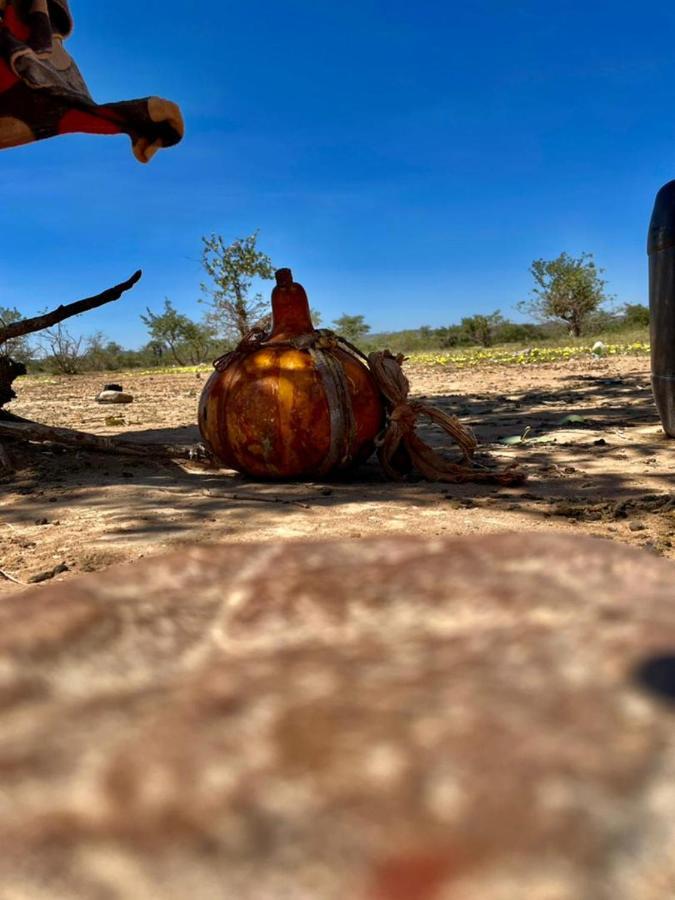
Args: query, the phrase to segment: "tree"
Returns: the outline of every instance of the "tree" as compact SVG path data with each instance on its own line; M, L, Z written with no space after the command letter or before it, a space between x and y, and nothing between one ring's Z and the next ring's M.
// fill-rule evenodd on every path
M572 334L576 337L581 335L584 325L590 314L594 312L604 303L611 299L605 292L606 281L600 276L604 270L598 268L591 253L584 253L576 259L564 252L554 260L540 259L533 261L530 270L535 282L531 299L518 305L519 309L530 313L541 319L561 319L568 325Z
M127 350L115 341L107 340L101 332L97 332L86 339L86 348L83 361L84 368L89 371L113 371L133 366L135 360L136 352Z
M83 337L75 338L59 322L54 328L45 330L43 338L46 360L57 374L74 375L81 373L83 354L82 349Z
M634 327L648 327L650 323L650 311L648 307L642 304L625 304L623 308L623 315L625 324Z
M202 265L212 281L212 286L202 284L202 291L209 296L206 302L212 307L208 319L225 338L243 338L255 327L266 327L270 320L269 306L260 293L250 296L253 278L273 279L274 271L270 258L257 249L258 231L250 235L227 244L221 236L217 235L202 238Z
M353 315L343 314L340 318L336 319L333 325L333 330L338 334L347 340L353 343L357 343L362 340L371 329L369 324L366 324L364 315Z
M215 327L207 322L195 322L191 321L186 328L184 338L185 342L184 347L191 365L198 365L217 355L222 355L222 348L217 343Z
M466 317L462 319L460 327L465 331L469 339L472 343L476 343L484 347L489 347L493 344L496 332L499 327L504 324L504 320L499 310L489 315L478 314L470 317Z
M498 343L532 342L544 339L546 336L544 329L540 326L533 323L516 323L507 320L500 324L495 337Z
M445 348L450 348L465 345L469 343L469 339L466 330L459 325L453 324L436 330L436 335L440 347Z
M22 363L27 362L31 352L25 336L19 336L0 343L0 356L11 357ZM0 329L21 321L22 317L18 310L13 308L0 307Z
M160 359L166 351L170 353L177 365L198 364L206 359L212 346L214 338L214 329L207 324L194 322L187 316L178 312L169 299L165 299L163 313L153 313L148 307L146 315L141 315L141 319L148 329L152 345L158 349L157 355Z

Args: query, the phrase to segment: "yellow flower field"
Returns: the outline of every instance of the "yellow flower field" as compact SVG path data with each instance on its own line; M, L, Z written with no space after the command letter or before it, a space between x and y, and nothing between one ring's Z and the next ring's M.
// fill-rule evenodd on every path
M487 365L499 365L522 366L565 361L573 359L593 357L598 358L625 355L643 356L650 354L649 342L637 341L630 343L605 344L601 350L594 352L591 345L585 346L536 346L522 350L516 350L505 347L463 349L454 351L422 351L411 353L409 358L411 362L428 365L449 366L460 369L471 368Z

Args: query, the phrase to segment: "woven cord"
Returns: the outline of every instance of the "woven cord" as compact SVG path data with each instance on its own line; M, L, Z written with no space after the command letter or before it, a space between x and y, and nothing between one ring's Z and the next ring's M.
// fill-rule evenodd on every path
M378 458L387 476L394 480L401 480L405 474L401 467L401 445L405 449L412 465L426 480L451 483L486 482L510 485L522 483L527 476L516 464L498 470L481 467L472 460L478 444L472 431L461 424L457 418L421 401L409 401L409 383L402 369L403 355L395 356L389 351L370 353L368 360L371 371L389 407L387 424L377 441ZM456 463L443 458L416 433L419 416L425 416L450 436L462 452L462 463Z

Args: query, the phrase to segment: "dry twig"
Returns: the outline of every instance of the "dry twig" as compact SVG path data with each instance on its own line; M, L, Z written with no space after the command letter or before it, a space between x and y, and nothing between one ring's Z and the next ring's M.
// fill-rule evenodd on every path
M262 495L235 493L229 494L217 494L206 492L206 496L227 500L243 502L252 502L273 504L292 505L297 506L303 509L313 509L310 505L297 500L270 495Z
M27 583L19 580L5 571L0 569L0 577L15 584L19 585L26 586Z
M0 344L4 343L9 340L49 328L71 317L99 307L120 298L122 294L134 287L143 275L140 269L128 280L113 287L96 296L60 306L56 309L36 317L15 322L0 328Z
M141 443L120 438L102 436L65 428L52 427L26 420L0 420L0 435L20 440L39 443L51 443L86 450L147 459L197 459L204 458L205 452L199 445L195 446Z

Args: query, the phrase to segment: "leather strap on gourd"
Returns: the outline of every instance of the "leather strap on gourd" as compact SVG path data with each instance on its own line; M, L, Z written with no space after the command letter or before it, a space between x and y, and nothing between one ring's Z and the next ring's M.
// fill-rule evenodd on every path
M319 470L320 475L327 474L336 467L343 467L349 464L353 457L353 450L356 434L356 426L347 379L342 364L329 349L324 350L312 346L309 350L322 381L327 398L330 418L330 446L329 451Z
M370 353L368 363L378 385L388 404L388 422L377 441L378 458L387 476L394 480L401 480L405 473L396 465L397 451L403 445L413 465L426 480L452 483L471 482L490 482L505 485L521 484L526 477L524 472L514 464L504 469L494 470L477 466L473 459L478 444L472 432L460 423L457 418L421 401L409 401L409 383L402 370L403 355L395 356L389 351ZM416 434L417 419L424 415L449 435L462 451L463 463L454 463L443 458Z

